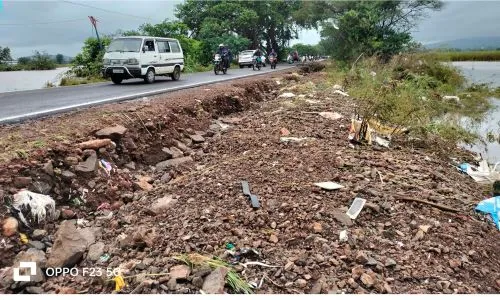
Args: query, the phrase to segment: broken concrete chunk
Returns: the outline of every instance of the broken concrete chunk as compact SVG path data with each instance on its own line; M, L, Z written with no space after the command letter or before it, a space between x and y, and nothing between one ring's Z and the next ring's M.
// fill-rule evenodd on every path
M96 137L101 138L109 138L113 140L115 140L119 139L124 135L127 130L128 129L121 125L116 125L118 126L108 127L104 128L96 132Z

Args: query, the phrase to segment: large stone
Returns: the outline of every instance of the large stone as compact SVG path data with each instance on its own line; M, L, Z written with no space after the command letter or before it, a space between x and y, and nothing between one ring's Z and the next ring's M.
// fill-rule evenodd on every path
M47 231L42 229L35 229L32 234L32 239L36 240L40 240L47 236Z
M167 195L163 197L156 200L152 205L150 210L155 214L159 214L171 207L175 205L177 202L176 198L175 200L171 195Z
M194 135L190 135L190 137L194 144L195 143L201 143L205 142L205 139L200 135L196 134Z
M121 125L117 125L117 126L103 128L95 133L96 137L101 138L109 138L113 140L117 140L121 138L125 133L128 129Z
M39 250L34 248L29 248L28 250L21 252L17 254L14 261L13 268L19 268L19 274L23 276L29 275L30 279L29 283L39 283L45 281L45 277L41 269L46 267L47 261L44 251ZM20 265L21 262L34 262L36 265L35 271L33 274L30 269L25 267L21 268Z
M183 152L179 149L176 147L170 147L169 149L172 155L172 158L179 158L184 156Z
M158 171L162 171L168 168L176 167L186 163L192 162L194 160L189 156L185 157L183 157L171 159L156 164L156 168Z
M61 177L64 179L69 181L70 180L76 177L76 174L73 173L67 170L65 170L61 172Z
M102 242L98 242L91 245L90 246L88 250L87 259L91 261L97 261L102 256L104 252L105 244Z
M178 280L186 280L190 274L191 272L191 270L189 266L185 265L176 265L171 268L169 274L170 272L170 278Z
M47 262L47 267L72 267L81 259L87 247L95 242L95 236L93 231L89 228L78 229L71 221L63 221L55 235L55 239L50 256Z
M369 288L373 286L375 282L374 281L373 277L368 274L364 273L365 274L362 274L360 279L365 286Z
M174 139L173 142L175 146L176 147L183 151L184 152L188 152L190 150L188 146L182 142Z
M93 174L96 172L97 168L98 160L97 155L95 152L91 152L91 153L84 162L79 163L76 167L75 165L75 171L79 174L84 176L88 176Z
M52 161L47 161L49 162L45 163L42 169L44 173L50 176L53 176L54 174L53 164Z
M344 213L345 212L338 211L334 211L333 214L333 216L337 221L346 226L352 226L352 222L351 218Z
M91 140L77 144L76 147L82 149L92 149L96 150L100 148L105 148L111 145L112 145L112 143L111 139L94 139L96 140Z
M212 272L205 278L202 289L205 293L210 294L224 294L225 279L228 272L228 269L223 267L219 267Z

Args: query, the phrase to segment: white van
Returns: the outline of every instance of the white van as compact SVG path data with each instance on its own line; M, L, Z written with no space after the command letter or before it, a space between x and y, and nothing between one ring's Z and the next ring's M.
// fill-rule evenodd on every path
M139 78L143 78L146 83L153 83L157 75L169 76L174 80L179 80L181 72L184 68L184 62L183 51L178 39L143 36L127 36L113 39L107 48L103 60L103 64L102 73L104 77L110 77L115 84L120 84L124 79Z

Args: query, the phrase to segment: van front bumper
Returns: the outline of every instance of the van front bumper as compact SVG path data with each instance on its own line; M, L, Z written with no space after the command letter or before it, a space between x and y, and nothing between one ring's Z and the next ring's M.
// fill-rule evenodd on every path
M117 75L122 76L125 78L136 78L141 77L141 69L139 66L135 67L131 66L106 66L101 69L102 75L105 77L110 77L113 75Z

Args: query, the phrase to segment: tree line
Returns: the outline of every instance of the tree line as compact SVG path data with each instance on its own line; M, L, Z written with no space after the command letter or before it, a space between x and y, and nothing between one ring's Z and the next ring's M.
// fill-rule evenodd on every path
M292 49L315 53L298 53L312 55L319 52L324 55L328 55L337 60L348 63L363 55L378 57L385 61L399 52L415 49L418 45L411 37L411 31L420 19L426 16L426 12L442 9L443 3L437 0L331 1L280 0L272 1L249 1L219 0L209 1L187 0L177 6L175 13L176 20L166 20L157 24L145 23L135 30L121 31L103 38L103 44L108 45L112 37L121 36L142 35L178 38L185 53L187 67L194 65L206 65L210 63L214 52L218 45L222 43L229 46L235 54L243 50L260 48L268 53L274 48L282 59ZM75 59L75 65L84 66L84 71L89 74L98 74L104 52L95 39L91 38L86 41L81 53ZM298 32L303 29L318 29L322 38L318 45L300 45L290 48L290 41L298 38Z
M56 68L58 64L62 64L65 62L63 54L58 54L53 58L46 53L45 52L35 51L33 55L29 57L19 57L17 60L17 64L8 64L13 61L14 61L11 55L11 51L9 47L0 47L0 71L32 70L51 70Z

